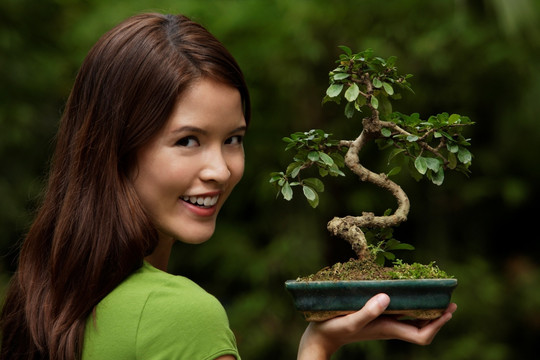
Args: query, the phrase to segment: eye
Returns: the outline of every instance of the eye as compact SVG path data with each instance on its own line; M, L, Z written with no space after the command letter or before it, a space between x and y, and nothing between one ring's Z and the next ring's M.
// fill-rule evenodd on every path
M225 141L225 144L235 145L239 145L242 144L243 140L243 136L241 135L234 135L236 136L232 136Z
M199 146L199 142L197 138L194 136L188 136L178 140L175 144L176 146L189 147Z

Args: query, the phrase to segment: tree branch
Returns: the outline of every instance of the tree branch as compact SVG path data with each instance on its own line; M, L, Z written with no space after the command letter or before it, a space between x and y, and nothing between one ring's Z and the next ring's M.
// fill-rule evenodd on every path
M366 258L369 254L365 237L360 227L388 227L397 225L406 220L410 208L410 204L407 196L401 187L387 177L384 173L378 174L371 171L360 164L359 157L359 153L370 137L364 129L357 139L350 143L349 149L345 156L345 163L348 168L359 177L361 181L368 182L387 190L397 199L398 207L393 215L385 216L376 216L372 213L364 213L359 217L349 216L342 218L336 217L329 221L327 228L331 234L342 237L349 242L359 258ZM371 118L371 122L375 122L379 120Z

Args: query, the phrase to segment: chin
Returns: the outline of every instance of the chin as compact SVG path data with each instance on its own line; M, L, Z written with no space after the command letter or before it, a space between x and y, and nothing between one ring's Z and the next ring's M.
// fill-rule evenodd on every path
M210 229L204 229L207 231L203 231L197 232L198 231L193 231L188 234L177 234L173 237L178 240L177 241L188 244L193 244L195 245L204 243L210 239L214 233L214 228Z
M185 239L187 238L177 238L177 241L184 243L189 244L195 245L204 243L210 239L210 236L206 237L192 238Z

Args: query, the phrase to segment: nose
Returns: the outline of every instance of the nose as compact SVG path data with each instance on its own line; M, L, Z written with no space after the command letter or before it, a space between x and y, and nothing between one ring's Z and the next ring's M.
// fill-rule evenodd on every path
M223 183L227 181L231 176L231 172L228 165L226 157L221 150L222 149L218 149L211 151L207 152L204 158L200 175L201 180L206 181L214 181L219 183Z

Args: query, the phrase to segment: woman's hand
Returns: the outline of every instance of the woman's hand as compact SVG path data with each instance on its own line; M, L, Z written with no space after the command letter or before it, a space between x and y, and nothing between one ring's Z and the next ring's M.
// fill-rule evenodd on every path
M385 294L378 294L369 300L362 309L354 313L322 322L311 322L301 338L298 354L298 360L318 360L327 359L343 345L355 342L369 340L377 340L398 339L421 345L428 345L445 323L451 319L453 313L457 308L456 304L450 304L441 317L418 326L386 316L379 317L390 303L390 298Z

